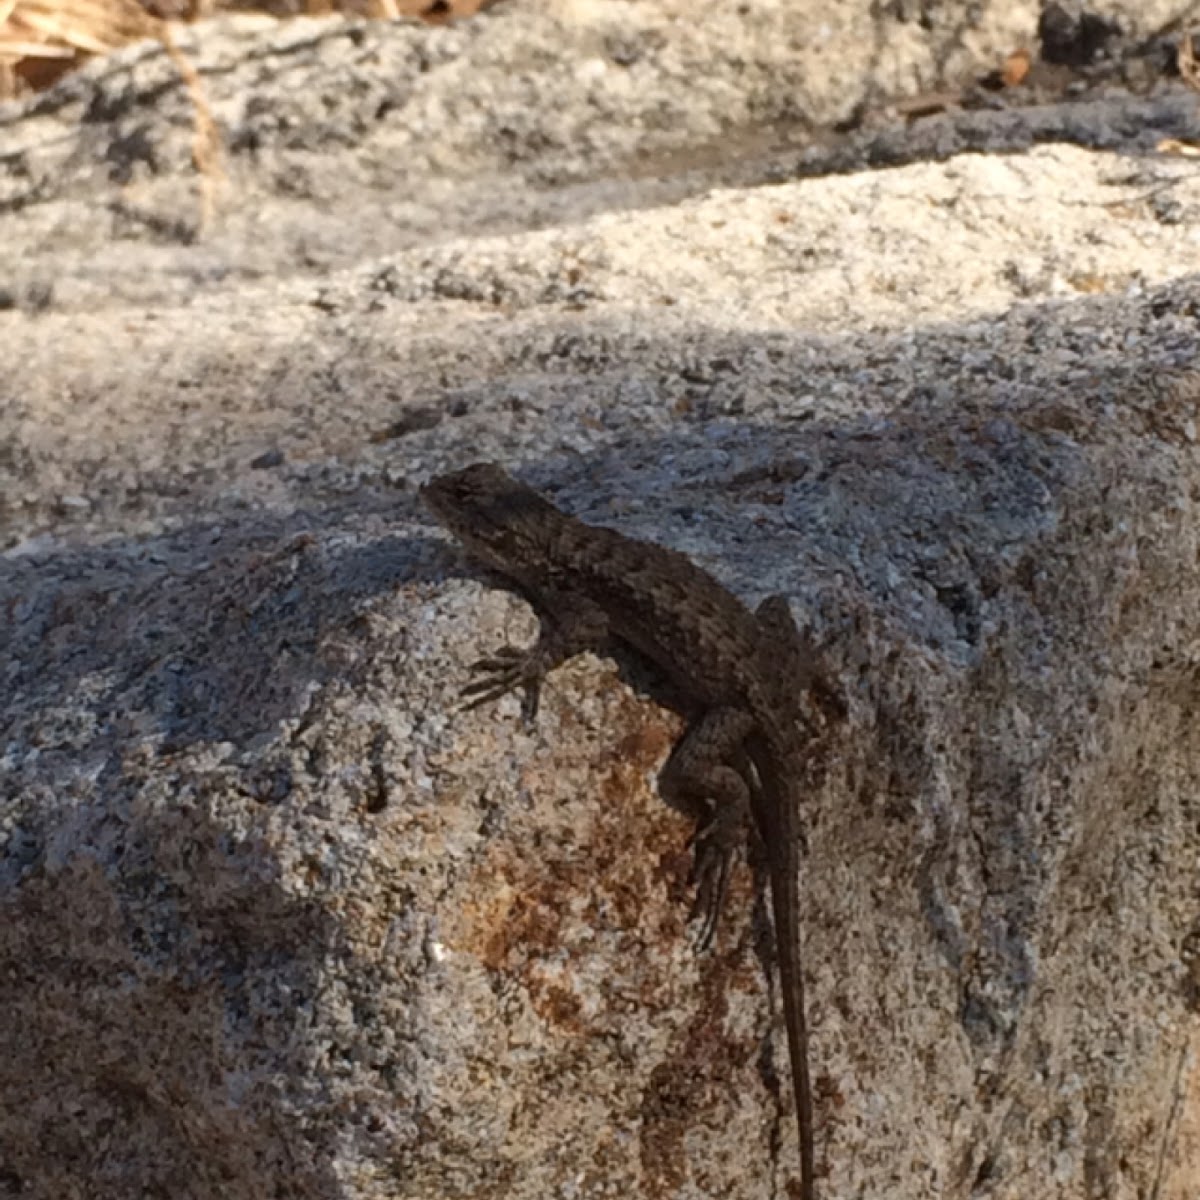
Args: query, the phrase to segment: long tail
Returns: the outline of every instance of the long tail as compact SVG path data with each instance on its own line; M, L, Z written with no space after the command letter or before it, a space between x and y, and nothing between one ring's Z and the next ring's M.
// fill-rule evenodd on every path
M783 830L776 830L776 845L767 849L771 859L770 876L773 914L777 946L780 987L784 1012L798 1128L802 1174L801 1200L815 1200L815 1172L814 1125L799 917L798 856L794 837L789 839Z
M799 883L800 841L799 791L804 770L792 742L806 722L793 700L797 692L812 685L814 676L812 639L799 632L786 597L777 594L764 599L754 614L760 630L765 690L763 700L766 716L757 736L749 738L748 749L758 777L758 787L752 791L752 803L768 859L781 995L784 1010L802 1164L801 1200L815 1200L814 1123L801 944Z

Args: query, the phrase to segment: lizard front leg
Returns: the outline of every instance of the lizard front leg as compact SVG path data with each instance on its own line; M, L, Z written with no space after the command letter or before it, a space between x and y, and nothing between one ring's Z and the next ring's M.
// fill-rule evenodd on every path
M694 854L692 876L696 891L692 914L702 918L699 946L705 950L712 942L725 898L733 854L745 841L750 800L743 743L755 724L749 713L733 707L712 708L690 726L676 746L659 776L660 796L671 806L695 818L697 825L691 842Z
M549 592L538 595L540 629L538 639L529 647L503 646L472 664L473 679L461 691L466 700L465 709L470 710L495 700L518 688L523 689L522 716L527 724L532 723L538 712L541 684L550 671L581 652L600 649L608 639L608 616L597 604L574 592Z

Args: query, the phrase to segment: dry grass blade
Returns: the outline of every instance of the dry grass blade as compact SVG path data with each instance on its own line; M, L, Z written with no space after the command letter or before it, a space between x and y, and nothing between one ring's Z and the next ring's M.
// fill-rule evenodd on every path
M1193 39L1194 33L1189 28L1181 36L1176 56L1177 67L1181 77L1193 90L1200 92L1200 72L1195 54Z
M194 117L193 162L200 174L200 211L198 231L203 231L215 214L217 185L225 178L221 163L221 138L198 73L191 62L174 41L168 23L160 20L158 34L166 52L178 70L192 101Z
M38 64L42 64L41 81L52 80L67 64L84 56L105 54L133 42L146 39L158 39L178 71L191 99L194 115L193 160L200 174L201 199L200 228L206 225L214 212L216 183L221 179L219 134L196 70L174 41L167 23L144 9L136 0L0 0L0 100L39 80ZM45 60L60 60L54 66Z
M0 36L0 58L8 57L17 60L25 57L69 59L75 57L75 50L69 46L46 43L25 42Z
M157 36L156 20L132 0L14 0L6 5L7 13L0 12L0 52L12 57L18 44L35 50L35 56L61 57L63 52L97 54L104 53L138 39Z

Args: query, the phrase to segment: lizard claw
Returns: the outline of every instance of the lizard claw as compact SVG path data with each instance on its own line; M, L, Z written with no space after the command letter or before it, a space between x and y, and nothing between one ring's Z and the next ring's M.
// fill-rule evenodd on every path
M715 838L711 826L697 831L692 840L694 855L690 881L697 887L688 920L700 917L702 921L697 941L698 950L707 951L712 945L727 892L732 860L732 849Z
M510 669L523 661L528 655L528 651L510 645L506 645L499 648L490 655L481 658L472 663L470 668L471 672L495 672Z
M462 688L460 694L465 700L461 710L470 711L496 700L518 688L523 689L522 718L526 725L532 724L538 712L542 674L529 651L514 646L503 646L492 654L476 660L469 669L477 676Z

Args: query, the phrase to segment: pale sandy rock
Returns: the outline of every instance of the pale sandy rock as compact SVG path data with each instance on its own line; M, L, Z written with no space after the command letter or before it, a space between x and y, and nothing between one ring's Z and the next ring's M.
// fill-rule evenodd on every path
M514 701L460 715L455 696L480 652L533 633L527 606L473 573L416 505L418 482L476 457L498 458L578 514L688 551L749 601L780 590L827 644L851 706L823 789L811 798L803 891L823 1197L1191 1198L1197 1192L1198 822L1197 340L1200 185L1192 160L1155 151L1162 136L1197 136L1197 101L1177 85L1010 112L966 112L779 148L773 133L983 66L1032 34L1033 5L865 5L616 3L513 4L453 29L227 22L187 35L230 146L228 192L205 238L181 244L196 215L187 108L158 52L136 48L4 117L0 334L0 1092L0 1197L786 1196L798 1177L782 1032L762 955L769 929L743 867L714 953L691 950L686 825L655 798L654 776L680 727L633 665L588 657L553 676L536 730L522 729ZM1168 10L1123 6L1129 29L1149 32Z

